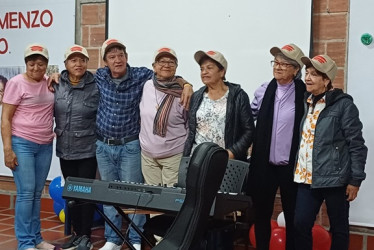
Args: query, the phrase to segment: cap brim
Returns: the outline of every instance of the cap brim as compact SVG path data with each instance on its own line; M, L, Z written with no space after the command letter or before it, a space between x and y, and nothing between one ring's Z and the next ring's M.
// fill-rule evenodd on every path
M283 54L280 48L276 47L272 47L270 50L270 53L274 56L279 53L282 53Z
M312 62L310 58L303 56L305 57L301 57L301 61L303 62L306 67L312 66L315 67L315 66Z
M314 63L313 60L312 60L309 58L304 56L304 57L301 58L301 61L305 64L306 68L310 67L311 66L318 70L319 72L326 73L323 69L321 69L319 65Z
M172 53L168 52L164 51L166 52L161 52L158 54L157 55L155 58L155 61L158 61L156 60L162 56L166 56L164 55L170 56L176 60L178 60Z
M43 53L35 51L36 52L30 53L24 56L24 58L26 58L33 55L39 55L47 59L48 60L50 59L43 54Z
M122 44L120 43L114 42L110 44L105 48L105 52L106 54L108 50L112 48L117 46L123 48L126 52L126 47Z
M79 54L85 56L88 60L89 58L89 57L83 53L78 51L76 51L68 55L65 59L66 60L70 57L75 54Z
M195 61L199 64L200 64L200 60L205 56L208 56L209 57L205 52L200 50L201 51L197 51L194 55Z

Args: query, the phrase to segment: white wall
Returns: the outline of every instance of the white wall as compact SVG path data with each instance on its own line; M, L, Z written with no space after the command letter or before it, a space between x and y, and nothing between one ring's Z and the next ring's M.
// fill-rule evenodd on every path
M281 1L267 0L258 1L240 0L231 1L223 0L178 0L155 0L109 0L108 31L109 37L120 39L127 47L130 65L151 67L154 51L163 46L168 46L174 49L178 55L179 63L177 73L192 83L195 90L202 86L199 74L199 67L192 57L197 50L217 50L224 54L228 62L228 70L226 80L241 84L252 100L254 90L262 83L272 79L272 69L269 62L273 59L269 51L272 46L282 46L288 43L294 43L301 47L305 54L309 55L311 15L311 0L285 0Z
M49 65L58 65L60 70L64 69L63 56L66 49L74 43L75 33L75 0L1 0L0 15L0 70L14 66L21 67L25 66L24 59L24 50L28 44L36 42L44 44L48 48L50 58ZM54 156L49 174L47 179L52 179L57 176L61 175L58 158ZM4 165L2 140L0 143L0 175L11 175L11 171ZM26 18L30 15L30 23L28 28L24 23L17 13L21 13Z
M360 112L360 117L364 127L363 133L367 146L369 150L366 168L367 178L362 184L357 199L351 203L350 220L351 224L374 227L374 200L373 196L374 184L374 155L372 151L374 147L374 116L372 100L373 98L374 76L374 43L368 46L362 44L360 39L362 34L369 33L374 36L374 17L372 13L374 9L374 1L370 0L362 0L360 1L350 1L350 16L349 39L348 62L348 69L347 92L353 96L355 104L357 105Z

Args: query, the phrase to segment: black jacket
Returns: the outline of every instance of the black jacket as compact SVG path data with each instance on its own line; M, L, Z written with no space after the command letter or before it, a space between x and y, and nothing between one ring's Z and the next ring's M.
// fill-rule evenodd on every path
M230 150L234 155L236 159L246 161L247 159L247 152L252 142L254 130L254 121L252 116L248 94L237 84L225 82L229 89L226 111L225 136L224 140L225 142L225 148ZM189 113L189 133L185 145L183 155L185 156L189 156L194 143L196 131L196 113L202 101L204 93L208 87L204 86L197 91L192 95Z
M336 187L343 186L349 184L356 186L360 186L361 182L365 179L366 175L364 171L367 155L367 148L364 140L362 136L362 130L363 126L359 118L359 112L353 101L352 97L339 89L326 92L326 106L320 114L316 123L313 147L312 162L313 171L311 188ZM301 133L308 107L305 100L305 112L300 129ZM305 99L311 94L306 93Z

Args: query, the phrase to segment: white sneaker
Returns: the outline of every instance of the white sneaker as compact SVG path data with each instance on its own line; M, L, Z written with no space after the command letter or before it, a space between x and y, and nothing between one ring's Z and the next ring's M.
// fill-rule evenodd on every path
M135 243L134 245L133 243L133 247L137 250L141 250L141 244L139 244Z
M55 246L45 241L42 241L42 242L37 245L36 244L36 249L48 250L52 250L56 247Z
M110 242L106 242L104 246L98 250L121 250L121 245L117 245L114 243Z

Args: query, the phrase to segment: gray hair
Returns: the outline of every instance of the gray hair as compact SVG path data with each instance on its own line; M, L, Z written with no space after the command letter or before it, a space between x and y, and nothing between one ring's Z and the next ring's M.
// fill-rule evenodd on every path
M286 61L287 63L291 64L294 68L298 68L298 71L294 78L295 79L301 79L302 75L301 70L302 68L297 61L285 56L283 53L278 53L274 55L274 58L278 58L277 57L282 59Z

